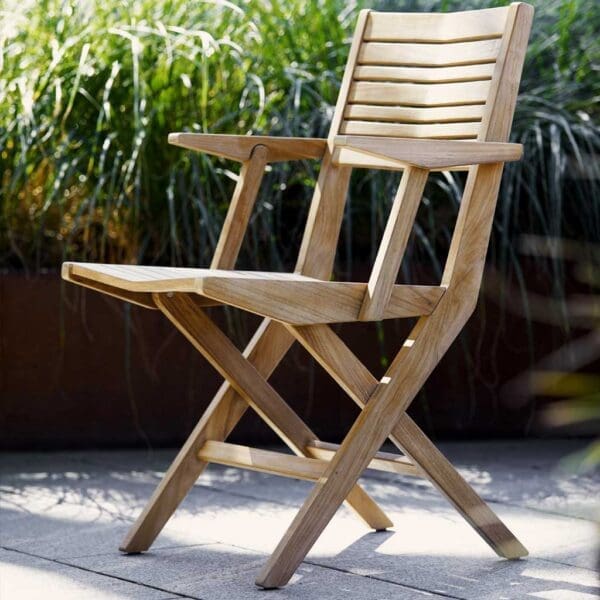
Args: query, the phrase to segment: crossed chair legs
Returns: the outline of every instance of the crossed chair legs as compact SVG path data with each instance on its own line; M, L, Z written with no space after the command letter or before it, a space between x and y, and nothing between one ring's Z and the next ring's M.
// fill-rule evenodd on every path
M158 307L219 372L226 379L120 547L126 553L142 552L148 548L207 465L198 457L206 441L225 441L250 404L297 455L318 457L317 437L268 383L267 379L286 353L295 339L301 343L363 410L317 482L312 491L255 582L266 589L286 584L344 500L356 511L371 528L378 530L390 527L392 523L377 505L356 482L388 436L399 447L421 472L441 491L498 555L507 558L526 556L527 551L410 418L406 413L409 403L423 383L410 355L420 336L422 325L417 324L415 338L401 350L385 376L379 382L327 325L287 326L265 319L242 355L199 306L191 294L155 294L154 299ZM401 361L405 373L397 372Z

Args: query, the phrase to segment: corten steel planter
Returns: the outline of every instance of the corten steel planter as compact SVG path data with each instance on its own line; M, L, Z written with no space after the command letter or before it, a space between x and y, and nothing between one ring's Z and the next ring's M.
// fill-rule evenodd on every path
M0 448L9 449L177 445L188 435L222 380L158 311L146 310L61 282L57 272L29 277L19 273L0 274ZM500 384L527 368L529 361L524 321L509 316L504 335L497 342L492 324L498 320L496 305L482 300L463 337L441 362L410 412L425 430L440 437L523 435L532 420L532 403L512 403L499 399ZM301 347L294 347L272 378L275 387L316 431L324 421L341 438L357 414L354 405ZM336 329L366 365L376 373L383 373L382 358L394 355L410 324L404 323L401 331L388 321L379 333L374 323ZM271 433L250 411L234 434L234 441L275 442ZM249 315L239 315L233 330L239 346L247 340L260 320ZM539 346L548 351L553 343L546 328L536 331ZM213 311L222 325L226 325L224 312L220 309ZM475 353L476 365L467 364L466 351ZM549 344L539 343L543 329ZM483 327L486 335L479 339Z

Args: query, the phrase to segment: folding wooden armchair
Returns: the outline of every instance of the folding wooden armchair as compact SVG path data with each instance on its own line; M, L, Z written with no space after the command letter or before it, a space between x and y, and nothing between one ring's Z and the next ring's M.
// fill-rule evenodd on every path
M285 585L344 500L376 531L393 525L356 481L367 467L430 479L498 555L511 559L527 555L526 550L405 412L410 403L465 324L476 304L504 162L521 158L521 145L507 144L533 12L528 4L516 3L506 7L458 13L434 14L360 12L330 132L327 140L176 133L169 136L169 143L242 162L241 172L210 269L64 263L64 279L163 313L226 379L120 548L127 553L146 551L207 464L213 462L315 481L313 490L258 577L257 585L268 588ZM266 164L308 158L323 160L294 274L237 271L233 269ZM329 281L352 167L404 170L368 283ZM299 341L363 410L340 446L320 441L266 381L295 340ZM436 286L396 285L398 271L429 171L451 169L468 170L467 181L441 284ZM384 376L378 381L330 328L331 323L414 317L420 317ZM202 309L217 304L231 305L265 317L245 351L240 353ZM250 405L293 451L294 455L254 449L224 442ZM377 452L387 437L402 451L402 455Z

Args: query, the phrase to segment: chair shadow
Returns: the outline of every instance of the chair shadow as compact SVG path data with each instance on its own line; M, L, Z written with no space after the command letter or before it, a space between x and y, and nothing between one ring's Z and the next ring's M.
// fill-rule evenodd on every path
M412 586L433 593L440 593L463 598L497 598L506 599L530 597L582 600L600 598L600 571L588 579L597 579L595 583L580 583L572 580L574 567L531 557L515 560L508 560L494 556L457 556L450 554L417 555L404 553L394 554L380 551L384 545L400 532L370 532L358 539L333 558L313 559L319 564L335 567L370 578Z
M115 549L160 478L160 472L127 468L116 469L75 461L66 468L52 468L52 460L40 464L17 465L12 473L4 471L0 483L4 507L0 516L0 545L6 549L0 560L13 566L63 577L78 585L97 586L98 591L104 591L117 580L122 582L119 592L123 598L139 598L140 589L125 583L146 586L150 598L165 598L169 594L182 594L191 598L251 598L265 593L253 587L254 578L267 557L266 553L252 548L237 546L232 542L238 532L233 531L225 543L198 535L198 543L190 543L167 531L163 532L150 552L126 557ZM363 534L335 555L310 554L289 586L270 593L277 598L322 598L323 581L341 572L349 573L354 585L369 586L369 581L376 580L395 586L410 598L410 591L462 598L563 598L597 598L600 594L600 585L574 580L573 568L538 559L514 561L499 560L491 555L416 554L389 551L385 546L403 534L400 530ZM200 524L204 510L215 517L238 512L253 521L260 531L261 515L277 507L271 501L198 484L192 492L194 505L180 510ZM285 511L295 503L305 488L291 483L278 488ZM415 509L422 500L408 494L403 500Z

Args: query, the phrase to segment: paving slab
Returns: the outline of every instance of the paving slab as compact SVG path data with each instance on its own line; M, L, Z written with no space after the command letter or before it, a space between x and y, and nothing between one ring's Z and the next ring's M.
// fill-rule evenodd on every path
M596 520L600 519L600 504L598 492L599 479L598 470L592 473L583 474L574 472L568 459L587 446L590 441L582 440L536 440L535 442L525 441L493 441L485 443L485 451L481 453L481 444L469 442L459 442L440 444L441 448L472 486L486 499L564 515Z
M325 568L315 564L303 564L287 586L280 590L267 592L254 586L254 580L269 555L224 544L208 544L200 546L165 550L123 558L115 554L73 559L72 563L103 573L170 589L194 598L214 600L282 598L323 599L325 589L328 600L347 600L351 598L376 598L382 600L405 600L417 598L443 598L447 596L432 594L396 583L359 576L336 569Z
M62 600L116 600L120 599L135 600L167 600L174 597L171 593L119 579L29 555L0 549L0 599L5 600L31 600L39 598L54 598Z
M393 521L395 533L393 553L416 552L425 554L442 552L449 549L460 554L464 548L483 557L496 556L446 500L440 497L436 492L435 496L404 488L395 483L365 480L363 485L381 505ZM233 496L229 497L227 506L211 506L203 501L203 491L195 488L189 499L190 511L176 513L166 529L175 537L178 532L196 532L204 537L264 552L272 550L295 515L305 495L301 495L296 506L276 505L267 500L251 499L268 494L269 488L262 477L255 489L246 486L247 497L241 497L236 501ZM489 504L523 542L534 556L585 568L596 568L599 531L596 522L500 503ZM311 555L336 556L355 541L365 536L366 528L348 509L341 509L314 546ZM297 490L292 485L294 496Z
M11 550L0 555L5 587L19 600L35 589L59 589L58 598L227 598L323 598L323 589L329 598L458 598L466 600L537 598L584 600L599 597L597 508L600 495L600 477L597 472L582 476L560 469L561 458L581 447L581 442L560 442L443 444L443 450L531 552L529 559L511 562L499 559L430 484L418 479L371 472L360 482L393 519L394 529L383 533L369 532L352 511L343 506L313 548L288 587L275 592L259 591L253 584L256 575L286 529L313 485L306 482L212 465L198 481L147 554L126 557L117 551L117 546L175 456L176 450L5 454L0 465L0 545ZM24 574L33 587L18 585Z
M569 471L567 458L584 448L589 442L582 440L560 440L517 441L485 441L485 452L481 452L481 443L465 442L444 442L437 444L480 495L488 500L518 505L565 515L595 520L600 519L600 503L597 499L599 473L580 474ZM156 480L160 479L176 454L176 449L163 450L97 451L84 454L50 453L42 458L51 469L55 454L59 461L68 460L74 464L84 462L90 465L110 466L113 470ZM257 483L267 482L274 501L296 501L296 494L290 496L289 480L256 473L210 466L198 481L198 485L218 486L239 493L253 493ZM381 480L391 479L407 489L416 488L437 493L428 482L408 477L400 478L376 472L369 472L370 477ZM298 501L310 489L311 483L297 481ZM33 454L36 464L40 455ZM391 444L386 450L395 451ZM283 494L276 493L281 489L285 490Z
M314 557L316 562L360 575L391 581L429 591L467 599L478 600L496 597L509 598L524 598L531 591L553 591L560 582L573 584L578 582L587 593L600 593L597 573L593 570L576 567L541 558L534 554L525 559L514 561L501 559L489 552L481 551L473 544L467 542L460 536L451 536L448 528L436 527L435 532L425 527L421 543L416 543L412 530L406 531L407 538L396 532L383 535L380 543L374 538L361 538L337 555L329 557ZM534 578L531 573L545 574ZM566 589L575 589L572 584ZM553 572L554 577L548 577Z

